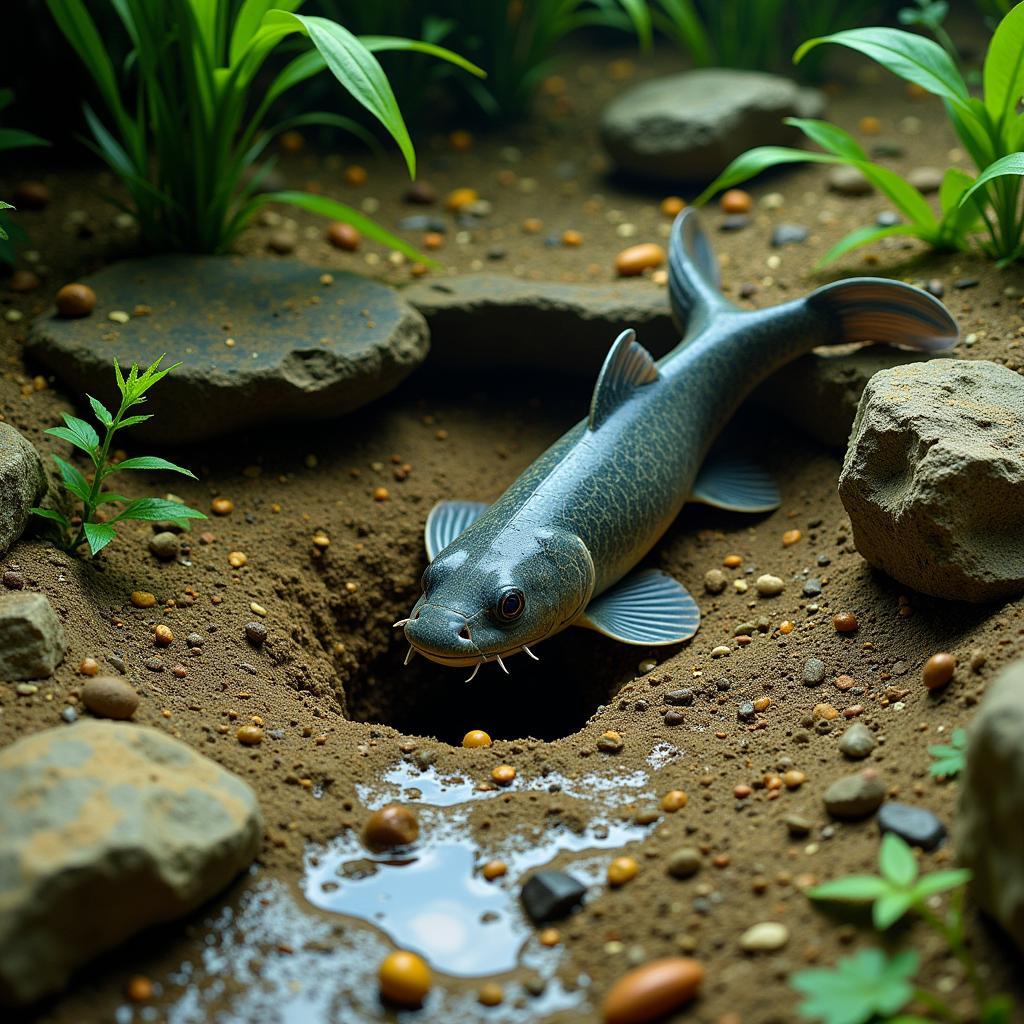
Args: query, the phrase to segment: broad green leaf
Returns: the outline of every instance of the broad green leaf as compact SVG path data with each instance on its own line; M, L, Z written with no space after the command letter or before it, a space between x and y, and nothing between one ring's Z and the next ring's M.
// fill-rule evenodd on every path
M84 524L83 528L92 554L95 555L116 538L116 531L112 525L105 523L97 523L89 522Z
M806 997L797 1010L801 1017L830 1024L866 1024L880 1016L885 1017L899 1012L912 999L914 988L911 979L918 969L919 961L915 952L906 951L889 958L882 950L870 948L840 960L833 969L816 969L801 971L791 977L790 985Z
M67 490L83 501L88 500L91 490L91 486L81 472L75 467L57 455L52 456L58 467L63 482Z
M75 433L81 440L94 449L99 447L99 438L95 430L88 422L64 412L62 416L68 429Z
M851 48L876 61L898 76L962 107L966 106L969 96L965 83L949 54L935 42L920 35L896 29L881 27L852 29L809 40L801 45L794 56L794 63L798 63L810 50L824 43L834 43Z
M985 168L979 175L972 186L964 192L960 199L961 206L982 187L989 182L998 177L1007 175L1024 176L1024 152L1017 152L1008 154Z
M113 416L99 400L89 394L88 398L93 411L97 418L103 426L109 427L113 420Z
M186 519L207 519L206 514L177 502L158 498L141 498L131 501L111 522L127 520L156 521Z
M957 889L967 884L971 878L971 872L966 869L953 869L945 871L931 873L920 878L914 886L912 892L916 902L920 902L932 895Z
M910 910L913 904L913 899L910 893L899 891L893 891L879 898L874 904L872 910L872 917L875 928L881 931L887 930Z
M870 903L889 892L891 887L885 880L877 876L863 875L854 875L821 884L809 890L807 894L812 900L854 903Z
M908 887L918 875L917 861L911 848L901 837L892 832L886 832L882 838L879 854L879 864L882 876L894 885L903 888Z
M784 119L784 123L797 127L809 138L826 151L834 155L853 160L865 161L869 159L866 153L853 136L837 126L822 120L789 117Z
M177 472L193 479L197 479L191 471L160 457L145 456L126 459L111 467L116 471L127 470L163 470Z
M84 441L78 434L66 427L53 427L44 431L46 434L57 437L88 453L90 456L95 457L95 446L91 446Z
M393 36L367 36L358 37L360 42L372 53L392 51L406 51L423 53L448 62L480 78L486 78L486 71L470 61L449 49L433 43Z
M985 106L993 121L998 125L1003 124L1016 110L1018 102L1024 93L1024 5L1017 4L1000 22L990 42L984 64L983 77Z
M66 517L56 510L39 507L33 507L30 511L35 515L58 523L65 528L69 528L69 523Z
M294 21L300 30L307 34L340 84L366 109L382 123L395 140L403 154L411 176L415 177L416 162L414 148L389 82L378 61L360 40L341 25L324 18L272 10L264 16L263 24L272 27Z
M788 163L811 162L835 164L844 162L840 158L827 154L785 147L771 146L761 146L747 151L733 160L726 168L693 202L693 206L701 206L716 193L750 179L770 168Z

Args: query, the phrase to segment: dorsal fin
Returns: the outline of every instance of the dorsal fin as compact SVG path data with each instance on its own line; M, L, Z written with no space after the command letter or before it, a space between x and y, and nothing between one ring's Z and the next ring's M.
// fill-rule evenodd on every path
M639 388L658 379L659 372L651 354L636 341L635 331L630 329L621 333L611 348L600 372L591 403L588 426L593 432Z

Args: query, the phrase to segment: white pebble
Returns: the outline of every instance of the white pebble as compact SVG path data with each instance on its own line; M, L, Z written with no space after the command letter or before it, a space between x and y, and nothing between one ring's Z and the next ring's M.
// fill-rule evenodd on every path
M761 596L775 596L779 594L783 591L785 584L783 580L776 576L768 574L763 574L756 580L755 585L758 592Z
M747 952L765 952L778 950L787 944L789 937L789 930L784 924L776 922L760 922L747 929L740 938L740 945Z

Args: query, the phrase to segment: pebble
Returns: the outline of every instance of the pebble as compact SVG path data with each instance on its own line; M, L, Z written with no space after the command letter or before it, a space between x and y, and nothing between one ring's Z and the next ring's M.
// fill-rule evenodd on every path
M595 746L600 752L614 754L620 753L624 748L624 742L620 734L613 730L608 730L599 737Z
M502 987L495 982L486 982L479 989L477 998L480 1004L486 1006L496 1006L501 1004L504 999L504 991Z
M476 202L480 198L475 189L465 187L463 188L458 188L450 192L446 198L445 205L450 211L456 212L462 208Z
M34 272L30 270L18 270L11 275L8 281L8 288L13 292L21 294L29 293L36 290L40 286L41 281L38 275Z
M964 278L960 278L953 281L953 288L960 290L969 289L975 287L980 283L980 279L976 277L968 277Z
M633 246L621 251L615 259L615 269L618 276L623 277L639 276L646 270L655 269L662 266L665 262L666 257L665 250L659 245L655 243L644 243Z
M824 681L826 673L826 666L822 660L815 658L810 658L806 660L803 668L802 681L806 686L816 686L820 684Z
M419 214L405 217L398 221L398 227L403 230L434 233L444 235L448 229L445 221L439 217L430 215Z
M236 733L236 738L238 742L245 746L257 746L261 744L264 738L264 733L263 729L254 724L240 726Z
M752 209L753 201L749 193L738 189L730 189L723 193L719 201L720 208L725 214L746 214Z
M40 210L46 207L51 201L51 191L43 182L32 180L26 180L16 185L14 191L14 205L18 208L24 210Z
M165 531L155 534L149 541L149 550L154 556L163 561L173 560L179 554L179 539L174 533Z
M943 842L947 834L947 828L938 817L926 809L890 801L883 804L878 814L878 823L881 833L892 832L898 835L910 845L928 851L935 849Z
M698 961L683 957L667 957L636 967L618 979L608 992L602 1004L602 1024L643 1024L660 1019L689 1003L696 995L705 975L704 969Z
M676 850L670 855L666 864L666 871L672 877L678 879L686 879L691 877L699 871L702 865L702 857L698 850L692 847L684 847Z
M415 813L409 808L401 804L391 803L375 811L367 818L362 831L362 840L365 846L372 851L379 852L400 847L407 847L415 842L419 834L419 824Z
M822 591L822 585L820 581L815 578L810 578L803 583L802 590L803 597L816 597L821 595Z
M215 515L222 516L229 515L234 509L234 504L230 499L223 497L216 497L211 502L211 510Z
M944 687L952 680L956 665L956 658L951 654L942 652L931 656L925 664L922 673L922 679L926 689L935 690Z
M282 255L286 255L292 253L297 246L298 238L296 234L289 230L279 230L272 233L267 240L267 247L273 252Z
M777 596L782 593L785 586L784 581L775 575L765 574L758 577L755 584L758 594L763 597Z
M800 815L793 814L787 816L784 820L785 824L790 835L797 838L805 837L809 834L814 824L808 819Z
M843 612L836 615L833 620L834 627L837 633L846 633L855 631L858 627L858 620L854 614L847 612Z
M404 195L404 201L411 204L420 205L430 205L436 202L438 197L436 191L432 185L425 181L421 180L412 183L406 191Z
M857 819L865 817L877 810L884 800L886 795L885 786L875 774L859 773L842 777L830 785L823 796L825 807L832 816L842 819Z
M716 595L722 593L725 589L728 583L727 577L720 569L712 569L705 573L704 580L704 585L705 589L708 593Z
M244 632L247 640L255 647L262 647L266 640L269 632L263 622L253 621L246 624L244 628Z
M580 904L586 893L586 886L568 873L555 869L537 871L523 886L520 893L520 898L526 912L535 925L565 917Z
M95 309L97 298L93 289L86 285L78 283L72 283L64 286L58 291L55 300L58 315L65 318L79 318L89 315Z
M361 242L361 233L351 225L341 221L337 221L330 224L326 232L327 241L336 248L346 251L352 252L357 250Z
M914 187L924 194L936 193L942 185L944 173L940 168L928 166L913 168L908 174L906 180Z
M719 230L725 232L731 232L743 230L749 225L751 221L749 216L744 214L730 214L721 219L718 225Z
M667 196L660 204L660 212L667 217L673 218L679 214L686 206L685 200L678 196Z
M81 701L88 710L100 717L121 720L132 719L139 703L139 696L131 685L125 680L111 676L96 676L88 680L83 686L80 692Z
M694 699L694 695L692 690L687 688L681 688L666 692L663 699L665 703L674 706L692 706Z
M639 867L635 859L623 855L612 860L607 869L607 879L610 886L616 888L623 886L637 875Z
M753 703L749 701L745 701L740 704L737 709L737 720L742 723L749 723L755 721L756 715Z
M755 924L746 930L740 937L740 945L743 950L749 952L769 952L779 950L789 942L789 930L783 923L767 921Z
M771 238L771 246L776 247L783 247L787 245L800 244L807 239L809 232L807 228L802 225L789 223L782 223L774 228Z
M829 188L836 192L844 195L855 196L867 195L873 192L873 187L866 177L857 168L842 166L837 166L830 170L827 180Z
M491 746L492 741L490 736L482 730L471 730L464 735L462 742L462 746L466 748L478 748Z
M865 724L858 722L848 727L840 738L838 745L841 752L847 757L854 760L861 760L869 756L877 744L873 733Z
M396 1005L411 1009L420 1007L431 989L433 980L431 972L426 962L418 955L409 951L398 950L388 955L381 963L378 969L378 982L380 994L383 999Z

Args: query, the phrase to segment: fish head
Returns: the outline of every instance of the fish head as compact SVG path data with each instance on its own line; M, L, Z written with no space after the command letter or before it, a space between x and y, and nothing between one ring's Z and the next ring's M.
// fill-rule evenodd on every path
M583 611L594 588L595 576L590 553L579 537L568 531L554 528L528 529L507 527L493 537L481 537L472 530L440 552L424 572L421 583L423 592L404 624L405 635L414 650L440 664L452 666L476 665L510 656L564 628Z

